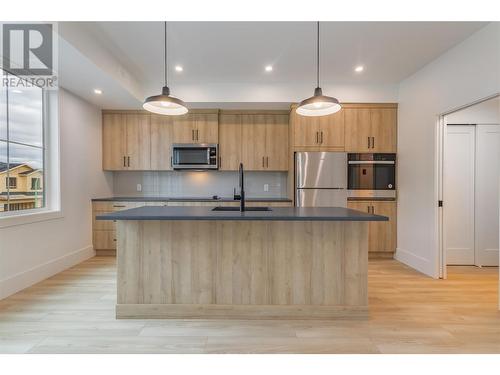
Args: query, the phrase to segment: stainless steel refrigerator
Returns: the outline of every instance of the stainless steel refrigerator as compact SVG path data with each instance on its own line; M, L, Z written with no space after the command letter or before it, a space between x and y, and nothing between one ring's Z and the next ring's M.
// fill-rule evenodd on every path
M296 206L301 207L346 207L347 203L347 153L337 152L298 152L295 154L296 198Z

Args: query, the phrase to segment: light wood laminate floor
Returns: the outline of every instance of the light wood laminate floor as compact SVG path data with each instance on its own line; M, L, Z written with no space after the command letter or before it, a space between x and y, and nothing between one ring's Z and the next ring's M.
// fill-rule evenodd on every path
M278 320L115 320L115 259L110 257L96 257L6 299L0 301L0 353L500 353L500 313L497 309L498 268L449 267L449 280L433 280L393 260L370 261L369 277L370 318L366 320L334 320L330 321Z

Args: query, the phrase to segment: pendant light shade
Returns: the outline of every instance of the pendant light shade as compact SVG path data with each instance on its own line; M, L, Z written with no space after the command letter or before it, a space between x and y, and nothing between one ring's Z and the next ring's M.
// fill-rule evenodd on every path
M182 100L170 95L170 90L167 84L167 24L165 21L164 26L165 41L164 52L164 71L165 85L162 89L162 93L159 95L151 96L146 99L143 104L143 108L148 111L156 114L165 115L182 115L188 113L188 108Z
M168 87L164 86L162 90L162 94L148 97L143 104L143 108L148 111L154 113L164 115L181 115L186 114L188 110L184 102L177 98L170 96L170 91Z
M319 82L319 74L320 70L319 55L319 22L317 22L317 86L314 91L314 95L300 102L296 109L296 113L300 115L307 116L323 116L331 114L338 112L341 108L339 101L335 97L324 96L320 87Z

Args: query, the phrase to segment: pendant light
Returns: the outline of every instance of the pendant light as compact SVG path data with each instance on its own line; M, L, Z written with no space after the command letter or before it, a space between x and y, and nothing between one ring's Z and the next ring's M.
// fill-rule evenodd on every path
M144 109L150 112L163 115L182 115L188 112L188 109L183 101L170 95L170 90L167 83L167 22L164 22L164 75L165 85L162 89L162 93L159 95L149 97L144 101L143 106Z
M296 113L305 116L324 116L338 112L341 108L341 106L336 98L323 95L319 84L320 72L320 39L319 20L317 23L317 87L315 88L313 96L302 101L296 109Z

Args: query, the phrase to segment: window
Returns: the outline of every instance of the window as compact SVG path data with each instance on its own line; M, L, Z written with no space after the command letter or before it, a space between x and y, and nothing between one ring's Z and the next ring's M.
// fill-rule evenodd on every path
M37 178L32 178L31 181L31 190L40 190L41 188L40 179L39 177Z
M9 189L16 189L17 187L17 178L15 177L6 177L6 184Z
M42 208L46 206L44 183L45 177L45 145L44 112L46 104L44 98L44 89L37 87L5 87L0 87L0 215L8 211L15 211ZM8 74L0 69L0 78Z

